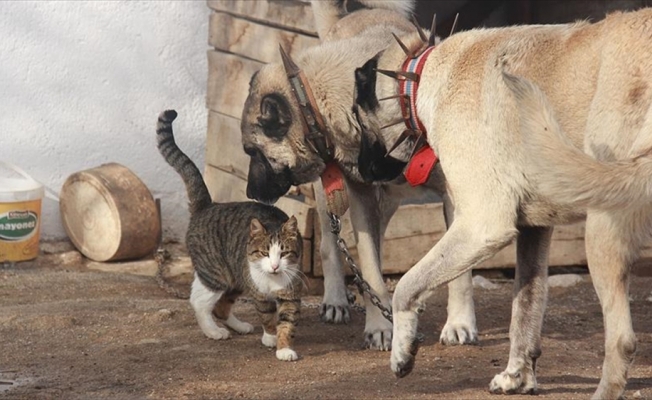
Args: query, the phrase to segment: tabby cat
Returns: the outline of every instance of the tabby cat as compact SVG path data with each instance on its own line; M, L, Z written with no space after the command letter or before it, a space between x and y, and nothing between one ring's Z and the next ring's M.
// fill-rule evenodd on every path
M251 333L254 329L251 324L238 320L231 312L232 306L238 296L245 293L253 298L256 309L262 320L263 328L262 343L268 347L276 347L276 356L279 360L292 361L299 359L292 346L295 328L300 309L300 292L302 282L300 278L301 239L295 216L290 218L281 210L272 206L254 202L213 203L202 177L195 164L179 149L173 137L172 124L177 115L173 109L159 114L157 128L158 149L168 163L181 175L187 190L191 216L186 237L186 245L195 271L190 298L200 328L207 337L218 340L230 338L230 331L217 325L213 315L234 331L241 334Z

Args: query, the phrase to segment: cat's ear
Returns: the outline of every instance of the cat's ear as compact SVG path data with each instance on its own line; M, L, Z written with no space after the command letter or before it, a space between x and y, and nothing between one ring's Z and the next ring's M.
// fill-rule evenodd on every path
M282 231L289 234L294 235L296 235L298 229L297 228L297 224L298 226L297 220L295 216L292 216L283 224Z
M265 233L265 229L259 220L255 218L253 218L250 223L250 236L257 236Z

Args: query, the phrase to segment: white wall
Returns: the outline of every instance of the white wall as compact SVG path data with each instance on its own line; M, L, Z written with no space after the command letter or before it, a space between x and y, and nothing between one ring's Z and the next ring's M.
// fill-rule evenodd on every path
M180 112L174 127L178 145L203 169L207 114L205 107L207 68L206 58L209 11L205 1L3 1L0 5L0 159L17 165L58 194L63 183L70 174L108 162L119 162L134 171L162 201L165 237L183 237L188 219L185 190L179 177L162 159L155 146L155 127L157 115L166 108L173 108ZM56 201L47 199L43 201L42 238L65 238ZM0 176L13 177L10 171L0 169Z

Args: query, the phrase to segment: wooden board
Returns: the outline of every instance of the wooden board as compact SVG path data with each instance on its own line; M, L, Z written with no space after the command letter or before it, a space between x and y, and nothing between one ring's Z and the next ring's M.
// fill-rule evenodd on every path
M279 50L279 44L293 57L306 48L318 44L319 40L315 37L295 32L263 25L244 19L234 17L228 14L220 13L213 13L210 18L209 33L209 44L219 50L237 54L259 61L267 63L272 62L281 62Z
M241 118L242 111L248 92L250 79L254 73L261 68L264 64L253 60L249 60L235 55L209 50L208 53L208 68L207 107L211 110L239 119Z
M292 0L287 1L263 0L235 1L233 0L208 0L207 3L210 8L215 11L246 19L270 26L290 30L317 37L313 13L309 2Z
M242 145L240 127L240 120L214 111L209 111L207 133L207 141L206 148L205 163L232 173L242 179L246 179L250 157L244 151Z

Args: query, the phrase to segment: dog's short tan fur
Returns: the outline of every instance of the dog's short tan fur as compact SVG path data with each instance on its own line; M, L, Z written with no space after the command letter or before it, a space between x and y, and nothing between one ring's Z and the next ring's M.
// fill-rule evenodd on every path
M594 24L583 22L567 25L513 27L498 29L479 29L457 34L443 41L430 55L421 76L417 109L428 132L428 141L440 158L448 192L455 205L455 219L446 235L400 280L393 299L394 325L391 367L401 377L412 370L416 351L417 310L436 287L466 272L517 238L518 266L510 334L511 346L508 368L491 381L491 392L532 392L536 390L535 365L540 353L540 336L546 297L547 254L553 225L573 222L586 216L586 248L590 271L605 316L605 354L601 380L594 399L614 399L623 395L626 377L636 346L628 302L629 268L652 231L652 107L652 8L635 12L610 14L605 20ZM380 108L364 116L370 126L381 126L401 116L397 103L381 102ZM396 44L387 49L377 62L380 69L398 70L406 57ZM376 92L379 98L396 93L398 84L390 78L378 75ZM402 131L398 127L377 132L390 144ZM414 35L403 40L414 47L419 39Z
M339 6L340 1L314 0L313 7L322 44L305 51L294 60L306 75L335 146L336 160L345 173L351 206L350 213L353 227L356 233L359 262L363 275L387 308L392 304L380 271L381 239L386 226L404 196L417 196L423 189L413 189L406 185L392 185L378 186L363 183L357 168L360 139L360 128L351 112L355 69L394 42L391 32L402 36L416 31L407 16L415 1L392 2L381 0L364 0L368 6L379 7L346 14ZM324 168L324 163L306 144L297 104L291 94L287 77L280 62L264 66L252 79L249 96L244 108L242 120L242 135L244 147L252 156L249 179L249 186L256 180L263 189L258 194L270 202L268 186L279 180L276 176L258 180L252 174L253 166L269 163L270 175L283 175L286 170L290 171L293 184L316 181ZM316 192L322 230L322 240L320 247L325 278L325 292L321 313L324 321L339 323L349 321L348 306L341 259L333 236L330 232L323 191L318 188ZM470 271L450 284L448 319L441 333L441 341L446 344L473 343L477 338ZM366 297L365 346L388 351L391 345L392 325ZM273 137L267 134L260 121L266 115L277 118L280 127L286 124L282 135ZM277 99L264 106L266 96L277 95ZM450 215L453 210L447 201L447 210ZM283 187L274 193L285 193ZM443 185L438 185L439 192L443 192ZM443 182L432 178L433 182Z

